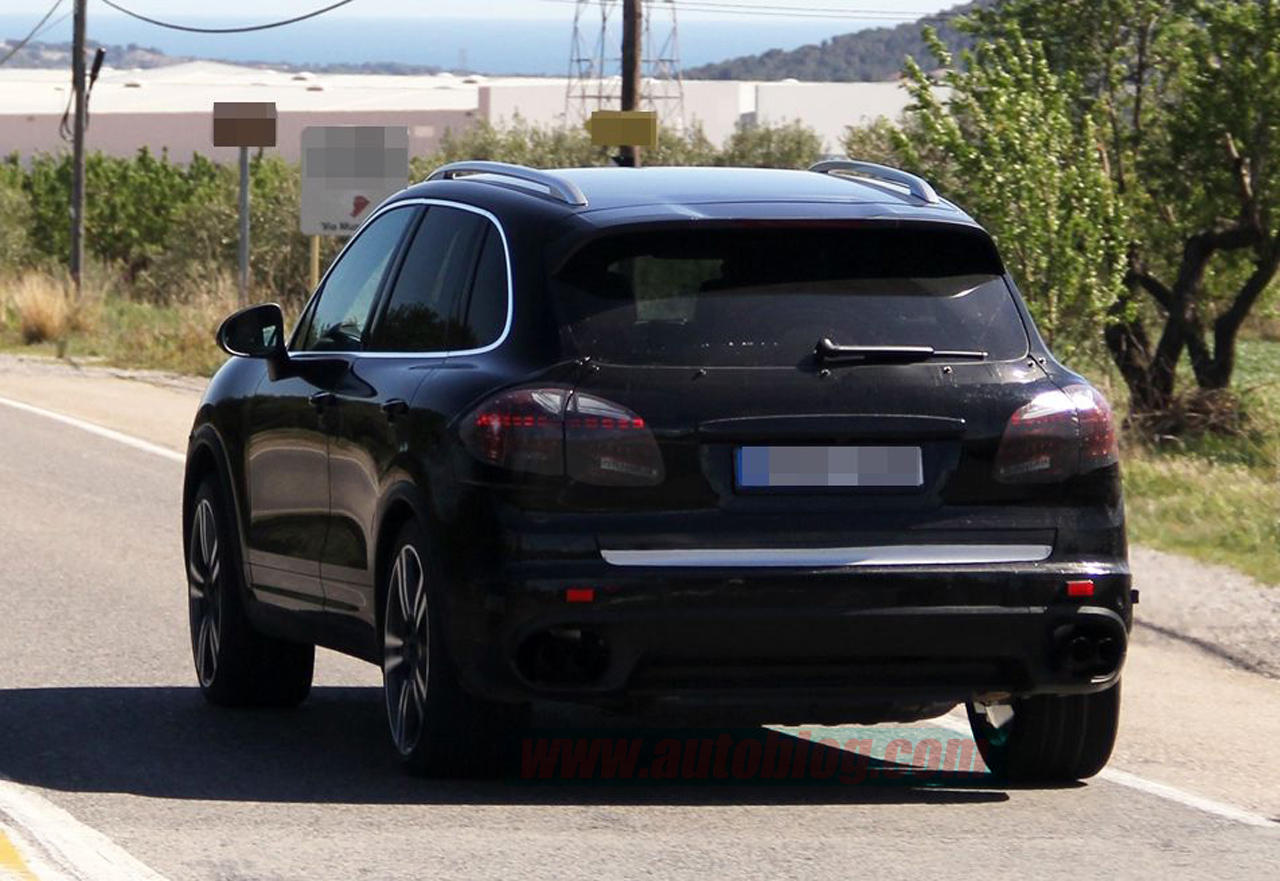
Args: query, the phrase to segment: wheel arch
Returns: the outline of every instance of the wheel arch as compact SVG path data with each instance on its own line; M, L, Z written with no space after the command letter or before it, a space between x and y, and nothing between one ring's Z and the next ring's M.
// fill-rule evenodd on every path
M423 529L430 529L433 522L425 496L415 484L405 480L393 486L384 498L378 518L374 559L374 594L378 639L380 639L384 625L386 578L395 539L408 522L417 522Z
M230 514L236 530L235 551L238 565L243 574L242 585L248 583L243 550L245 538L240 500L232 474L225 446L219 433L211 423L203 423L193 431L189 443L184 474L182 505L182 523L184 558L189 553L190 529L193 514L194 500L200 486L207 477L213 476L218 483L224 498L230 506Z

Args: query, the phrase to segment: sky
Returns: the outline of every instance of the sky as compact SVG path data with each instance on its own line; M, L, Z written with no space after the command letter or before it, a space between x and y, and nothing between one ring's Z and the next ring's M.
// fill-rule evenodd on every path
M827 10L838 33L841 22L857 18L857 12L872 11L870 18L890 25L905 18L928 14L955 4L926 0L677 0L688 7L679 14L690 19L743 18L742 6L761 6L796 15L812 16L815 9ZM473 18L488 15L500 15L517 18L564 19L571 14L571 0L396 0L355 0L349 5L328 14L334 16L383 17L406 17L430 10L444 17ZM279 17L288 17L327 5L335 0L217 0L218 18L238 18L248 24ZM194 21L207 16L208 5L187 0L119 0L120 4L147 16L174 21ZM49 9L55 0L0 0L0 14L29 14L33 23ZM89 0L89 15L112 15L117 14L97 0ZM696 9L703 1L738 7L714 13ZM61 12L71 8L71 0L64 0ZM194 5L200 12L188 12ZM768 21L770 17L760 16L760 21Z

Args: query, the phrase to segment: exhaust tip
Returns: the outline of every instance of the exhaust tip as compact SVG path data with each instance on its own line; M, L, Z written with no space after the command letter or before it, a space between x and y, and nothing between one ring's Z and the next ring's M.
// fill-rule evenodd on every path
M516 654L516 664L519 674L532 684L561 687L577 687L594 685L603 677L609 666L610 654L608 643L602 634L590 628L574 627L554 627L538 631L524 640Z

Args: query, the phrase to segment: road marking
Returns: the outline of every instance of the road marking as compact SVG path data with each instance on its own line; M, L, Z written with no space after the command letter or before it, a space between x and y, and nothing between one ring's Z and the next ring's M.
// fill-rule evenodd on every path
M45 417L140 450L154 454L179 463L185 463L185 456L181 453L136 437L61 413L8 398L0 396L0 404L16 409Z
M1146 779L1132 773L1112 768L1105 768L1097 774L1096 778L1120 785L1188 807L1247 825L1275 830L1280 828L1280 824L1264 816L1239 807L1162 783ZM950 714L926 722L971 737L972 730L966 718L962 719Z
M4 862L4 852L0 843L0 870L7 870L23 881L29 877L41 881L166 881L163 877L128 853L103 834L84 824L31 789L0 776L0 817L8 820L30 843L18 858L20 867L27 865L27 876L13 870ZM7 840L0 826L0 842ZM5 877L4 871L0 871L0 879Z
M0 877L8 881L40 881L24 859L17 846L13 843L10 832L0 825Z

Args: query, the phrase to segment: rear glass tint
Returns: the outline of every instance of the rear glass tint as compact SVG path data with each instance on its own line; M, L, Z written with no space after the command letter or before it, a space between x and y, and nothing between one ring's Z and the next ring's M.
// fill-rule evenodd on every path
M881 346L906 345L981 351L995 361L1025 356L1029 342L994 248L984 234L962 230L755 226L746 228L701 230L686 228L623 234L592 242L572 258L552 280L554 306L565 341L573 353L613 363L708 366L793 366L811 358L817 342L825 337L838 345Z

